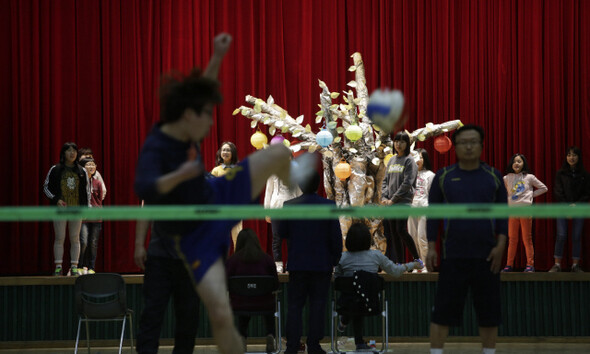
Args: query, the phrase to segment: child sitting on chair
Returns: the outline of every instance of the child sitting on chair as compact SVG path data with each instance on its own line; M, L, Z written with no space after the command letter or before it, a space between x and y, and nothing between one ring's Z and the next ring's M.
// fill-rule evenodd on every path
M226 262L226 273L228 278L232 276L261 275L272 275L278 279L276 268L273 258L264 252L262 249L256 233L252 229L246 228L239 232L236 243L235 252ZM265 295L258 297L245 297L230 293L230 297L231 305L234 310L240 310L244 311L265 309L270 311L274 310L274 299L272 294ZM275 352L275 331L274 314L264 316L267 336L266 341L266 353ZM244 341L244 350L245 352L247 334L250 316L237 316L238 322L238 330Z
M336 267L334 273L335 277L352 277L355 271L363 271L376 274L380 268L388 274L397 277L401 276L405 272L423 268L423 264L416 261L403 264L397 264L393 262L379 251L370 249L371 243L371 235L370 231L366 225L360 222L351 225L346 238L345 245L348 252L343 252L339 263ZM343 332L347 324L352 321L356 347L357 350L371 349L364 341L362 332L363 328L362 323L362 316L351 316L341 315L338 327L338 331ZM341 296L337 304L342 307L347 307L346 302L353 300L349 297Z

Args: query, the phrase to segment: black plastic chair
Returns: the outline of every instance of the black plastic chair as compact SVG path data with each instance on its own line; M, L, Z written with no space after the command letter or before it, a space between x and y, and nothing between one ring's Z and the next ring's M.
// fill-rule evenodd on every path
M125 282L120 274L112 273L99 273L95 274L78 276L75 282L75 297L76 309L79 317L75 348L75 353L77 353L82 322L86 322L86 335L88 350L90 354L89 322L116 321L122 321L122 326L119 349L121 354L125 330L126 320L129 319L129 323L131 344L131 350L133 353L133 332L132 317L133 311L127 308Z
M375 353L383 353L387 351L388 347L388 302L385 295L385 283L383 278L377 274L361 271L357 271L353 277L337 277L334 281L332 301L331 336L331 351L338 354L347 352L338 348L337 331L339 315L360 316L366 317L377 316L381 316L382 322L382 334L381 347L379 350L375 349L369 351ZM337 306L337 292L342 296L347 296L349 299L358 298L359 307L352 309ZM372 293L364 294L366 296L361 296L357 294L359 286L358 277L360 276L372 284L371 289ZM359 304L367 299L374 299L370 309ZM351 351L356 352L356 350Z
M228 291L232 294L249 297L254 297L273 293L275 302L275 311L269 311L265 309L247 311L233 310L234 315L251 316L260 316L272 314L275 318L275 328L276 332L275 341L275 351L271 353L277 354L281 352L281 309L278 294L279 283L277 277L270 275L260 275L256 276L232 276L228 278ZM265 352L246 352L249 353L267 353Z

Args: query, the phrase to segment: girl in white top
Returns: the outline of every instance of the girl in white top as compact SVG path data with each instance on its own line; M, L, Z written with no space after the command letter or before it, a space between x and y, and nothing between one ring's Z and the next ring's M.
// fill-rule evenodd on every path
M547 192L548 188L538 179L534 175L529 172L529 167L526 159L524 155L517 153L510 158L506 170L507 174L503 177L508 196L508 204L511 206L528 206L532 204L534 198ZM534 251L532 239L532 217L510 217L508 234L509 240L507 259L507 264L502 272L509 272L513 270L514 261L519 238L519 225L522 230L522 236L527 258L527 264L524 272L534 272Z
M430 188L435 175L431 170L431 165L428 153L425 149L419 148L415 150L418 154L419 158L416 162L418 167L418 171L415 191L412 204L412 207L428 207L428 197ZM428 251L428 241L426 235L426 216L421 216L419 217L409 217L407 224L408 231L417 247L420 259L425 259ZM427 273L426 267L420 271L424 273ZM413 272L420 272L416 268Z

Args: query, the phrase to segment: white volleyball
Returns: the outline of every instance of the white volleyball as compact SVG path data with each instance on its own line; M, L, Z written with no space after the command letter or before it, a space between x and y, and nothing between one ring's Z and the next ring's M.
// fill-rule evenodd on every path
M399 120L402 114L404 106L404 97L402 92L398 90L381 89L377 89L371 94L367 108L367 115L374 124L386 133L390 133L393 129L395 125Z

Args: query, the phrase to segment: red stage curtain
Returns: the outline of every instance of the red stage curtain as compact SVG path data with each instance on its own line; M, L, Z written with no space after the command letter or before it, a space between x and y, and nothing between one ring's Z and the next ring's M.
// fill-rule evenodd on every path
M158 117L157 89L160 73L174 69L184 72L195 66L204 67L210 55L212 35L225 30L234 36L234 43L219 73L225 101L217 110L211 136L203 142L204 159L208 169L214 168L214 153L223 140L235 141L241 159L254 150L248 141L252 131L249 120L230 114L249 94L266 99L270 95L294 117L305 114L305 122L318 129L313 120L319 98L318 78L324 81L332 91L348 90L346 83L353 79L350 54L358 51L363 55L369 90L385 86L403 89L412 116L405 128L411 131L426 124L460 118L463 122L483 125L487 133L483 159L502 171L513 152L526 154L535 175L547 184L551 192L537 199L539 203L551 202L555 171L563 163L566 145L580 145L585 156L590 154L589 130L590 37L590 1L547 1L527 0L472 1L432 0L315 1L145 0L82 1L0 0L0 105L3 125L1 142L3 172L0 178L5 190L0 196L2 205L47 205L40 189L49 167L57 161L61 145L68 140L92 148L108 188L105 205L138 205L132 186L136 157L145 137ZM53 267L53 230L49 222L31 223L5 223L0 226L0 274L49 274ZM134 222L105 222L101 237L97 267L99 271L136 272L133 262ZM552 263L555 224L552 220L537 220L534 228L537 268L546 270ZM442 155L433 150L432 140L421 144L432 154L435 169L454 162L453 152ZM261 237L263 247L269 250L269 226L263 221L245 221L245 227L253 227ZM524 266L523 250L518 253L516 266ZM590 242L584 241L583 255L590 254ZM569 250L564 255L568 263Z

